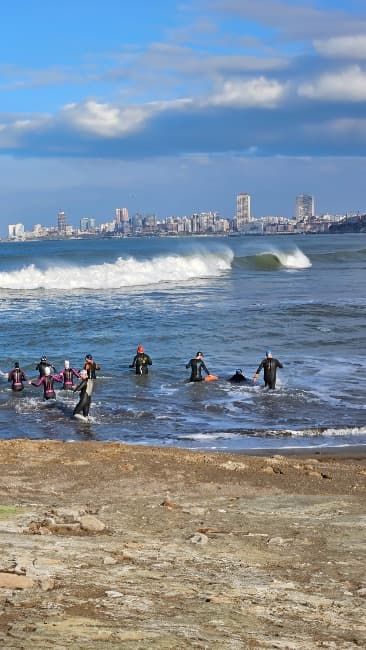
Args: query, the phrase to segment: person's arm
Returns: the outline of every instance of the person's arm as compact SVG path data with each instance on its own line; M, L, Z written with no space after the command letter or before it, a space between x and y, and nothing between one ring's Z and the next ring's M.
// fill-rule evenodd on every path
M63 382L63 378L62 373L58 373L60 374L55 374L52 376L54 380L55 381L61 383Z
M78 385L73 388L73 392L81 391L83 387L87 384L87 380L85 379L83 379Z
M209 374L210 376L210 373L204 362L202 362L202 367L208 376Z
M44 381L44 376L41 377L37 380L39 381L32 381L30 382L32 385L37 387L41 385Z
M190 367L192 367L191 359L186 365L185 367L188 369Z
M283 368L283 364L277 360L276 361L276 367L281 368Z
M133 360L132 364L129 365L130 369L131 368L135 367L137 359L137 355L136 354Z
M264 366L264 361L262 361L258 367L254 375L253 376L253 381L255 382L259 376L259 375L261 371Z
M8 374L8 382L11 382L13 377L13 374L11 370Z
M79 378L81 377L80 372L76 369L72 368L72 371L73 375L74 375Z
M152 365L152 361L150 356L149 355L145 355L147 356L147 363L148 365Z

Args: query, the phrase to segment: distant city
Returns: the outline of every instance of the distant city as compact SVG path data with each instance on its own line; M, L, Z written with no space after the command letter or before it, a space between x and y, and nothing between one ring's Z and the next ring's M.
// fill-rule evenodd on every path
M8 225L8 237L2 241L24 241L28 240L101 237L108 238L148 236L161 236L256 235L315 234L334 232L366 232L366 216L354 213L343 215L324 214L320 216L315 215L314 196L306 194L297 195L295 205L295 214L293 218L278 216L252 217L251 212L251 196L245 192L236 196L236 215L230 219L224 218L217 212L203 212L186 216L171 216L160 219L154 214L144 215L137 213L130 217L127 207L117 208L113 220L98 225L94 217L82 217L78 227L68 224L67 215L63 210L57 213L57 223L52 226L34 225L32 231L26 231L22 223Z

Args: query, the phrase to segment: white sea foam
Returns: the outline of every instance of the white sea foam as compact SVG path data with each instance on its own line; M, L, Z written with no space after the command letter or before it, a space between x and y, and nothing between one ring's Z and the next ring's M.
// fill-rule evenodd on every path
M309 268L313 265L309 259L299 248L295 247L292 251L286 252L273 248L270 253L275 256L284 268L293 269L302 269Z
M218 254L208 253L195 253L189 256L173 255L152 258L151 260L138 260L132 257L126 258L119 257L114 263L107 263L84 266L53 266L44 270L38 268L33 264L11 272L0 273L0 288L16 290L35 290L39 289L68 290L89 289L93 290L106 289L118 289L126 287L135 287L169 282L178 283L183 283L196 278L216 277L229 270L233 259L233 253L229 248Z

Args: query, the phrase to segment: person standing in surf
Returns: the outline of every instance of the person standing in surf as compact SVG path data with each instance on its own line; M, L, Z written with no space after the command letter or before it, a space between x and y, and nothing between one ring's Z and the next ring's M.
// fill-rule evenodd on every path
M262 361L258 367L253 377L253 381L256 382L262 369L263 369L264 373L264 377L265 387L267 387L271 390L275 390L276 380L276 376L277 368L283 368L282 363L277 360L278 359L273 358L271 350L266 350L266 357Z
M46 368L48 368L56 372L56 368L50 363L47 361L47 357L44 355L43 357L42 355L40 362L36 365L36 369L39 373L39 378L43 377L46 373L45 372Z
M24 386L23 381L29 381L23 369L19 367L19 362L15 362L13 369L9 371L8 376L8 381L12 383L11 387L13 391L18 392L24 390Z
M48 365L44 370L44 375L39 378L37 382L30 381L29 384L38 387L43 384L44 395L44 399L47 400L52 399L56 399L56 395L54 389L54 381L60 382L61 384L62 380L57 375L51 376L51 370Z
M145 353L144 348L141 344L137 348L137 352L134 358L132 364L128 367L132 368L135 366L137 375L144 375L148 374L148 365L152 365L152 361L149 355Z
M202 371L204 371L208 377L210 373L205 364L203 360L203 353L199 351L194 358L192 358L186 365L186 369L191 368L191 374L189 382L200 382L204 380L204 378L202 375Z
M62 378L63 382L63 387L65 390L69 390L73 388L73 378L74 376L80 379L81 376L79 371L73 368L70 368L70 364L69 360L65 360L65 366L63 370L57 375Z
M86 369L80 371L81 382L73 389L73 393L74 392L80 391L80 397L79 401L75 407L72 416L75 417L80 417L82 411L82 415L85 419L88 417L91 403L91 397L93 390L94 385L94 381L88 377L88 373Z
M85 357L85 363L84 368L87 372L88 378L92 379L96 379L96 370L100 370L100 366L93 359L92 355L88 354Z

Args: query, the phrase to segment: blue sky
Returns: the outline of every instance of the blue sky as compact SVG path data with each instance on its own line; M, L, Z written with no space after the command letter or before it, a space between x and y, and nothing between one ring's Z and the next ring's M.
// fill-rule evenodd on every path
M1 8L0 46L0 235L6 235L8 222L54 224L58 210L65 210L69 222L77 224L82 216L93 216L100 222L113 218L115 207L128 207L130 212L154 213L161 217L216 209L226 218L234 216L236 193L251 193L253 215L293 215L296 193L314 193L317 213L366 212L366 198L363 191L366 168L366 6L363 0L137 0L78 0L56 3L43 0L14 0Z

